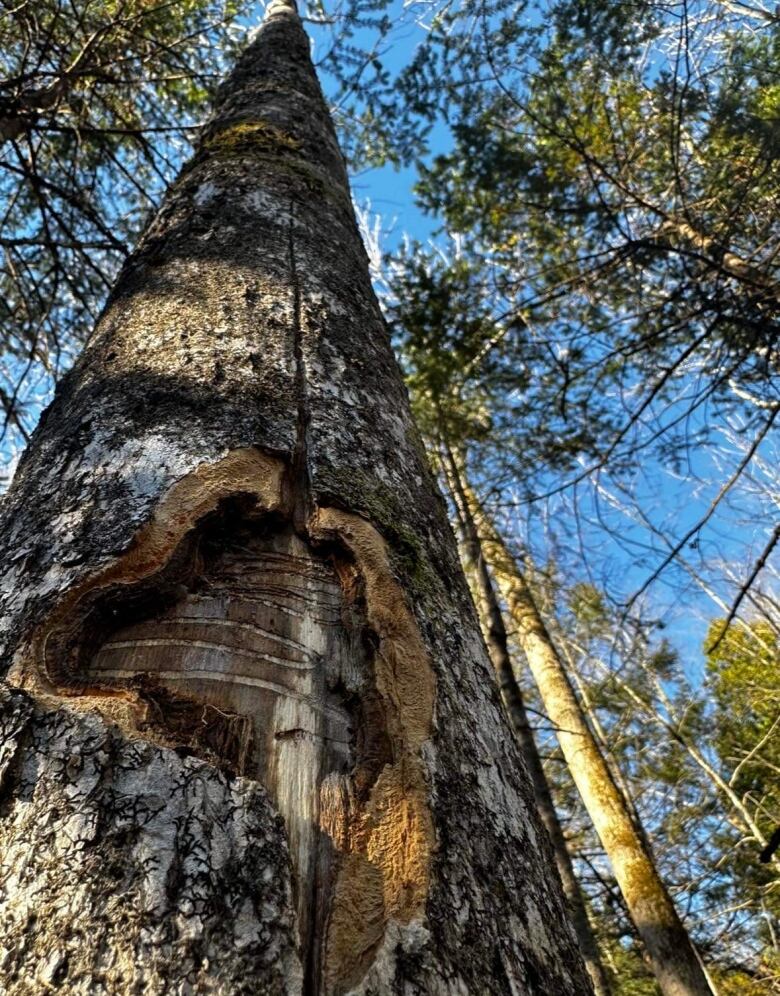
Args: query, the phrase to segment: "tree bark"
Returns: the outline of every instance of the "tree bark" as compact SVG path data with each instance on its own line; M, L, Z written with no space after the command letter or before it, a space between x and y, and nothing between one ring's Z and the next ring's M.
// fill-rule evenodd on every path
M714 990L641 834L637 828L583 714L561 659L542 619L528 583L497 530L480 511L473 494L468 494L473 514L478 515L484 549L507 601L517 635L572 777L611 864L631 918L645 946L652 969L664 996L711 996Z
M572 994L590 991L526 778L505 723L441 499L430 476L375 296L353 214L344 166L295 7L278 0L222 90L200 144L122 272L89 343L42 420L1 510L0 651L11 687L3 703L0 914L7 924L0 987L18 994L45 985L76 993Z

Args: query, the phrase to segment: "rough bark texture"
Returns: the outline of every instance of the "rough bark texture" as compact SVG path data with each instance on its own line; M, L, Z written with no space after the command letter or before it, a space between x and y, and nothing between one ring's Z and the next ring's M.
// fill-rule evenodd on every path
M84 353L59 390L20 466L0 522L0 645L9 680L37 700L34 724L6 736L17 770L60 778L54 723L67 729L68 756L90 758L92 739L105 741L108 758L140 756L154 773L132 780L123 763L101 759L100 791L61 788L76 821L93 812L97 828L66 860L89 863L88 889L61 882L70 924L39 923L47 938L29 946L17 932L0 986L44 971L43 954L98 907L118 937L122 908L140 917L137 841L146 831L144 800L151 790L171 807L190 778L215 787L201 803L186 796L170 819L177 829L190 818L228 827L225 848L241 853L240 826L255 821L261 841L277 841L274 860L254 857L261 883L242 872L227 890L218 874L204 873L203 896L228 896L231 910L202 928L212 947L192 991L405 994L583 994L589 990L526 778L505 724L441 500L429 474L375 296L350 203L345 170L295 9L278 1L221 92L199 148L129 260ZM157 977L177 972L179 907L170 878L155 895L154 919L166 941L156 962L128 955L126 975L107 992L154 991ZM65 817L56 792L41 792L36 810L24 810L29 778L7 781L0 844L16 841L21 819L35 854L48 849L51 822ZM4 917L52 886L43 854L24 868L21 856L10 866L19 883L0 909ZM239 956L226 938L246 907L250 954ZM265 894L273 895L267 927L250 911ZM285 961L291 917L299 933L294 966ZM291 864L270 807L285 816ZM275 556L285 579L272 584L265 569ZM234 987L240 957L256 960ZM147 943L140 923L127 948ZM120 793L127 824L111 814ZM101 948L97 927L83 943ZM67 971L60 965L53 974L67 987Z
M542 822L549 835L564 893L568 902L572 923L596 996L609 996L611 988L588 917L583 894L577 879L547 779L512 663L507 632L497 592L482 550L482 542L469 497L469 490L463 479L463 471L448 446L444 458L447 465L448 486L453 496L466 556L474 568L487 648L494 667L506 710L532 783L536 806Z
M517 635L574 782L603 846L633 922L644 944L656 979L665 996L711 996L714 991L691 940L677 913L675 906L657 870L646 842L634 823L627 805L615 782L586 720L555 646L542 619L527 581L496 530L483 519L483 530L487 535L485 547L505 594Z
M0 874L0 980L7 996L23 996L57 990L75 994L180 994L213 992L287 994L300 993L301 979L284 827L260 784L227 776L214 767L138 740L130 741L98 715L35 705L24 692L4 690L0 693L0 789L2 793L2 870Z

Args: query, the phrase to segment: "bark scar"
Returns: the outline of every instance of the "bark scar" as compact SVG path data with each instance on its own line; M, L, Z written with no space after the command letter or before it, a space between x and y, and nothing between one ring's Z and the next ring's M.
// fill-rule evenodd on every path
M161 589L168 589L169 598L176 598L179 578L165 578L165 571L177 567L176 560L183 557L183 546L202 521L227 501L242 498L256 515L278 513L282 506L282 485L285 467L283 462L252 447L233 450L219 461L203 464L171 486L159 500L150 519L138 532L126 552L67 591L18 652L8 681L32 692L47 695L66 694L82 696L88 691L81 680L85 662L95 648L88 635L97 627L96 607L105 594L113 591L117 600L126 601L145 586L158 601Z
M364 780L358 766L351 774L352 792L348 819L343 825L323 826L339 848L341 857L329 914L323 970L325 993L344 993L359 983L369 968L391 922L404 925L424 918L430 878L430 867L436 842L422 749L432 736L436 686L435 676L418 624L392 571L385 542L371 523L353 513L330 507L318 509L310 523L310 534L321 541L336 537L351 554L364 583L367 622L378 643L373 658L373 677L388 742L386 756L377 758L369 745L362 759L367 768L363 791L356 791Z
M133 735L199 754L214 763L225 762L264 783L283 817L297 878L299 925L310 993L341 994L360 983L392 926L424 920L435 839L423 749L432 736L436 687L433 670L416 619L392 571L387 545L375 526L355 513L291 501L290 464L252 449L233 451L215 464L204 464L169 488L127 552L67 592L32 636L14 675L17 684L60 703L65 695L79 709L97 709ZM112 606L132 606L140 590L142 611L119 622L110 620ZM306 409L302 406L299 466L305 472ZM222 504L241 499L234 518L214 516ZM154 601L164 581L171 589L171 602L161 606ZM292 520L296 506L300 512L312 508L304 530ZM184 585L178 573L189 564L193 572Z

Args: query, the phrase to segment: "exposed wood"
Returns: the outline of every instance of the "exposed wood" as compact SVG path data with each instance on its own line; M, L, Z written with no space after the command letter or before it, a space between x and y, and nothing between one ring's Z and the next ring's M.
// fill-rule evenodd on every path
M299 928L303 939L321 935L325 923L313 923L317 889L328 886L332 846L320 836L320 795L322 782L330 776L343 776L353 767L354 722L346 701L349 693L354 699L367 683L359 617L347 629L341 587L333 567L317 556L289 529L266 536L258 529L243 527L213 536L198 551L205 562L186 595L163 613L117 630L101 645L84 675L98 686L131 684L137 675L168 688L178 697L209 704L224 714L247 717L252 725L241 771L265 785L284 820L297 881Z

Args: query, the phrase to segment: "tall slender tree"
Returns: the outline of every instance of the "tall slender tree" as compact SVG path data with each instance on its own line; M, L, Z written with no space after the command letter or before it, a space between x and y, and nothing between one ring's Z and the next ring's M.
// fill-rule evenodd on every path
M499 491L503 482L490 474L490 439L503 438L502 430L515 408L514 394L522 395L520 415L537 413L546 427L555 424L556 413L544 410L544 388L524 371L513 374L499 355L494 365L474 371L498 342L521 363L524 351L509 349L504 341L513 329L491 320L475 302L468 268L459 261L440 272L414 268L396 283L395 315L404 321L405 358L410 369L415 405L428 438L438 440L443 455L431 444L449 479L465 526L464 532L478 568L478 583L484 600L490 602L492 582L485 560L490 564L511 618L514 638L526 658L575 785L609 859L631 917L662 991L669 996L709 994L713 990L666 886L655 865L650 845L602 752L572 686L564 664L542 618L524 572L485 513L470 482L467 456L475 455L481 478ZM548 451L547 442L531 434L526 451L517 458L530 471L535 457L540 463L566 457L565 444ZM488 643L493 660L503 675L512 671L500 635L500 611L494 601ZM514 378L515 388L506 392L505 373ZM578 931L584 951L590 946L584 930ZM567 893L576 898L575 883ZM407 287L410 299L401 297ZM568 440L576 446L585 440Z
M123 270L90 341L41 423L5 502L0 530L2 658L9 673L0 714L2 782L0 913L4 929L0 982L10 995L63 985L69 992L372 993L586 993L590 989L566 917L550 850L504 719L441 499L430 476L374 294L352 210L345 170L297 12L289 0L273 0L260 32L218 94L216 111L195 152Z
M633 817L628 802L622 794L593 735L560 656L541 615L529 583L495 527L480 513L474 493L464 487L462 493L479 516L484 546L509 607L518 642L522 648L571 775L609 859L633 923L643 942L656 978L664 996L709 996L714 990L696 950L676 910L671 897L656 868L648 841Z
M556 865L570 910L576 935L596 996L609 996L611 989L608 976L601 959L596 939L589 920L584 895L577 878L531 726L522 693L515 675L509 648L509 640L498 593L483 552L479 530L461 478L461 472L452 451L444 445L443 460L448 487L455 507L466 560L471 564L475 574L486 642L509 718L531 779L538 812L552 843Z

